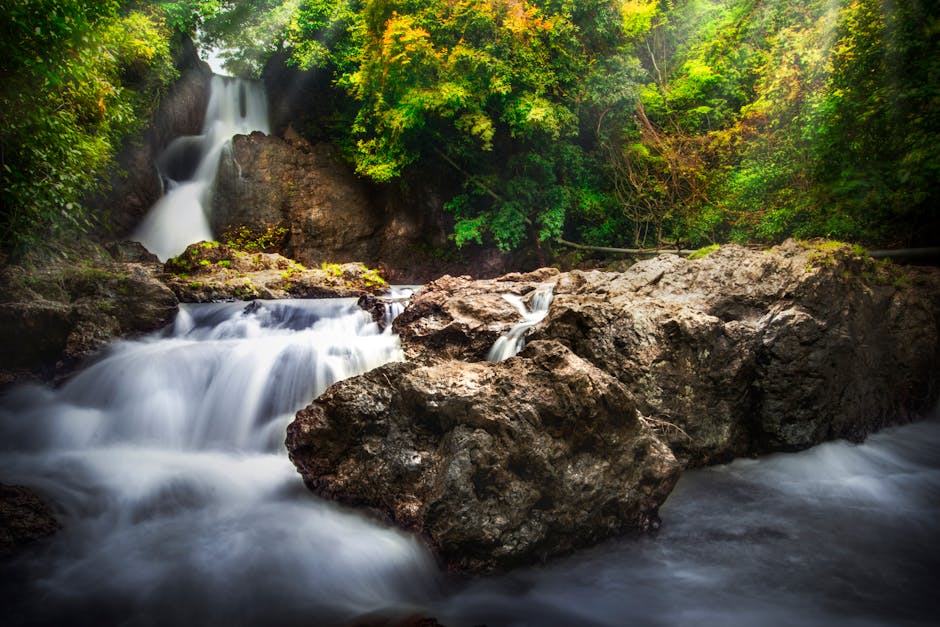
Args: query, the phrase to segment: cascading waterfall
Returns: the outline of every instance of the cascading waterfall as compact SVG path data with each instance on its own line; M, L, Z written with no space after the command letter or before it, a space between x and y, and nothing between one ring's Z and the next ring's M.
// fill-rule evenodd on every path
M270 132L268 118L266 97L261 82L215 75L211 78L210 96L201 135L177 138L167 146L157 163L165 188L165 194L153 207L132 236L162 260L180 254L190 243L213 239L207 212L221 152L226 144L235 134L248 134L254 131Z
M312 616L328 624L387 607L425 601L438 576L432 559L415 540L320 501L305 491L283 448L285 430L294 413L335 381L402 358L398 337L384 332L350 299L184 305L172 328L138 341L117 341L103 357L57 390L29 386L15 389L0 406L0 476L4 482L32 484L55 503L65 527L46 552L19 566L15 574L0 572L0 599L9 624L15 624L17 603L25 624L258 624L290 624ZM7 588L22 581L23 591Z
M488 353L487 360L493 362L502 361L519 353L525 347L525 336L528 331L547 316L553 297L553 286L543 286L535 290L529 298L529 305L528 309L522 299L512 294L504 294L503 298L515 307L523 318L523 321L513 326L507 333L496 340Z

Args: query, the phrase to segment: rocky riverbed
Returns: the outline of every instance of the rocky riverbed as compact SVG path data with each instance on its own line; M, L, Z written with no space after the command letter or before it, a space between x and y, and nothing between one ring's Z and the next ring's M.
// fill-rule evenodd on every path
M773 451L802 449L835 437L859 440L882 426L926 415L938 397L937 367L940 362L940 271L874 262L839 244L789 242L765 252L730 245L696 261L666 255L638 263L624 273L544 270L481 281L446 276L422 288L394 324L409 360L340 383L299 413L288 431L287 448L309 487L321 495L372 509L403 527L420 533L448 565L458 570L486 571L538 560L619 533L656 527L657 510L672 488L679 469ZM546 318L532 329L526 349L502 363L485 362L489 346L521 318L504 293L528 301L549 287L555 295Z

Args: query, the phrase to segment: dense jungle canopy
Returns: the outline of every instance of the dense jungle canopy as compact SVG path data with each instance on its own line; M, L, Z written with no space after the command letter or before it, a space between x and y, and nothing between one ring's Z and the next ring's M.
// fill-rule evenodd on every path
M3 212L0 239L7 255L88 229L97 219L83 201L101 185L122 142L137 133L176 76L171 52L186 33L204 48L222 48L231 73L259 77L276 57L297 68L327 76L329 112L297 131L336 142L360 175L384 185L434 185L454 219L453 242L493 244L504 250L552 245L560 239L610 246L703 245L714 242L775 242L789 236L823 236L882 246L938 244L940 159L940 6L931 0L267 0L182 0L171 2L0 0L0 25L6 53L0 59L0 151ZM428 181L428 170L447 173Z

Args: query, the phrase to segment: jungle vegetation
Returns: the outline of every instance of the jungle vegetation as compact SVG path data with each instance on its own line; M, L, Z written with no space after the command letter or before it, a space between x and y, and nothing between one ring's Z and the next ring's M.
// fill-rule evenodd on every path
M114 151L174 77L168 51L176 33L188 32L207 46L225 47L230 71L257 77L276 54L298 69L327 73L334 106L323 124L360 175L385 185L414 185L430 167L449 172L438 191L454 218L453 242L494 244L502 249L553 245L561 239L606 246L701 246L718 242L775 242L789 236L835 238L876 246L937 245L940 161L940 6L928 0L419 0L197 0L83 3L70 0L0 0L3 36L12 52L2 57L3 246L21 247L64 227L80 227L89 219L80 205Z

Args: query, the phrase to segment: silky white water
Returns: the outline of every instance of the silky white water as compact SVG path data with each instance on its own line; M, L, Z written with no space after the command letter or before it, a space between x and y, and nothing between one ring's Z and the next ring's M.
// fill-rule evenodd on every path
M166 149L157 162L166 188L165 194L152 208L131 237L139 241L162 260L178 255L191 243L213 239L208 216L212 186L216 176L220 156L226 144L237 134L248 134L254 131L270 132L266 97L261 82L215 75L211 78L210 94L201 135L176 138Z
M547 316L553 297L553 286L543 286L535 291L529 298L529 306L520 298L512 294L504 294L503 298L516 308L523 320L515 325L505 334L501 336L495 341L488 354L487 360L493 362L502 361L518 354L525 347L525 338L528 331Z
M17 599L23 624L119 624L131 625L290 624L314 616L323 621L339 621L367 612L419 602L435 589L437 573L427 552L415 540L317 499L307 492L283 449L286 425L297 411L335 381L402 357L397 337L383 332L350 300L185 305L172 328L141 341L115 343L104 357L56 391L30 386L12 391L0 409L0 481L33 486L53 501L65 528L45 551L5 574L25 588L4 590Z
M778 455L685 473L661 511L663 526L657 535L617 539L545 565L490 578L455 578L442 574L420 542L361 514L318 499L306 490L283 450L284 429L294 413L333 381L401 357L397 338L379 328L349 300L185 305L172 328L139 341L122 341L58 390L32 386L12 389L0 403L0 482L32 486L53 503L64 530L0 568L0 603L3 625L201 625L205 626L350 625L362 620L416 614L432 616L447 627L548 625L729 626L934 626L940 609L936 588L940 562L940 422L935 420L884 431L860 446L836 441L799 454Z

